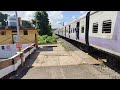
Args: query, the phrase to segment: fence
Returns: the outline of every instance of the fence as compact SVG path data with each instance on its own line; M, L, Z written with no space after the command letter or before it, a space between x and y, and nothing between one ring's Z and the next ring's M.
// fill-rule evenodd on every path
M25 48L23 46L24 49L19 53L18 53L11 57L7 59L1 59L0 62L0 78L2 78L17 70L19 66L21 66L26 60L26 58L32 54L36 48L36 44L31 44L33 45L29 45L29 46Z
M16 52L19 50L16 48L16 44L10 44L6 45L0 45L0 59L6 59L11 57L16 54ZM29 46L29 44L22 44L22 50Z

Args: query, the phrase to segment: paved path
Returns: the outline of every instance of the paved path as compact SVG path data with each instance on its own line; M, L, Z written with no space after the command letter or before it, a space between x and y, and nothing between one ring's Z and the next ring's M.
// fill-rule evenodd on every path
M52 66L67 65L77 65L86 63L89 64L98 64L102 63L100 62L87 54L82 51L78 50L80 51L69 51L65 50L63 46L60 44L56 44L54 45L41 45L39 50L36 51L36 53L40 53L39 54L34 63L32 66L36 67L43 66Z
M93 67L91 64L101 64L101 63L82 51L69 51L65 50L65 49L62 45L58 43L59 44L45 45L40 45L40 48L35 51L33 55L31 55L31 56L27 63L26 67L22 68L19 72L18 70L18 76L15 76L11 78L13 79L112 79L109 76L102 73Z

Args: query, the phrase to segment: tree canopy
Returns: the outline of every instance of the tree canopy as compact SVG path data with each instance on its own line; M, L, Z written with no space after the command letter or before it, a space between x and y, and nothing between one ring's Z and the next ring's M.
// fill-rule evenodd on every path
M6 23L7 19L7 18L9 15L8 14L4 14L0 12L0 18L1 26L3 27L7 25Z
M26 20L22 20L22 26L26 28L30 28L33 27L31 22Z
M33 21L32 19L32 22L38 30L39 28L40 30L39 35L51 35L51 25L49 23L48 15L46 11L36 11L35 13L35 17Z

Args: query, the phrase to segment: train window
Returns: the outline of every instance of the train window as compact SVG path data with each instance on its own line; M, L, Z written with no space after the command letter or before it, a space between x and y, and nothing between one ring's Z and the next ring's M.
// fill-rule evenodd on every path
M72 30L71 28L71 32L72 34Z
M93 23L93 33L98 33L98 23Z
M73 29L73 34L74 32L74 27Z
M110 20L105 20L107 21L103 21L102 29L102 33L111 33L111 25L112 21Z
M76 32L76 28L74 28L75 33Z
M82 26L81 29L81 33L84 33L84 26Z

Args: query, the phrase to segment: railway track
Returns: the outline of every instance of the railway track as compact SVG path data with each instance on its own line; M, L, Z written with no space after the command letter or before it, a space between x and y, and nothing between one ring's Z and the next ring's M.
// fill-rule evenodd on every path
M117 67L113 67L115 66L110 63L106 61L108 60L105 58L104 57L106 56L99 57L101 56L95 53L87 53L84 49L80 47L78 42L74 42L66 38L61 37L57 40L60 41L61 41L61 42L65 48L68 48L66 49L71 51L71 50L75 51L80 50L85 52L99 61L104 62L101 64L90 64L99 71L106 74L106 75L110 75L111 78L116 79L120 79L119 75L120 77L120 69ZM113 58L110 59L116 59L114 57L110 56L111 57ZM99 54L99 51L95 51L98 52ZM101 51L100 53L102 53Z

